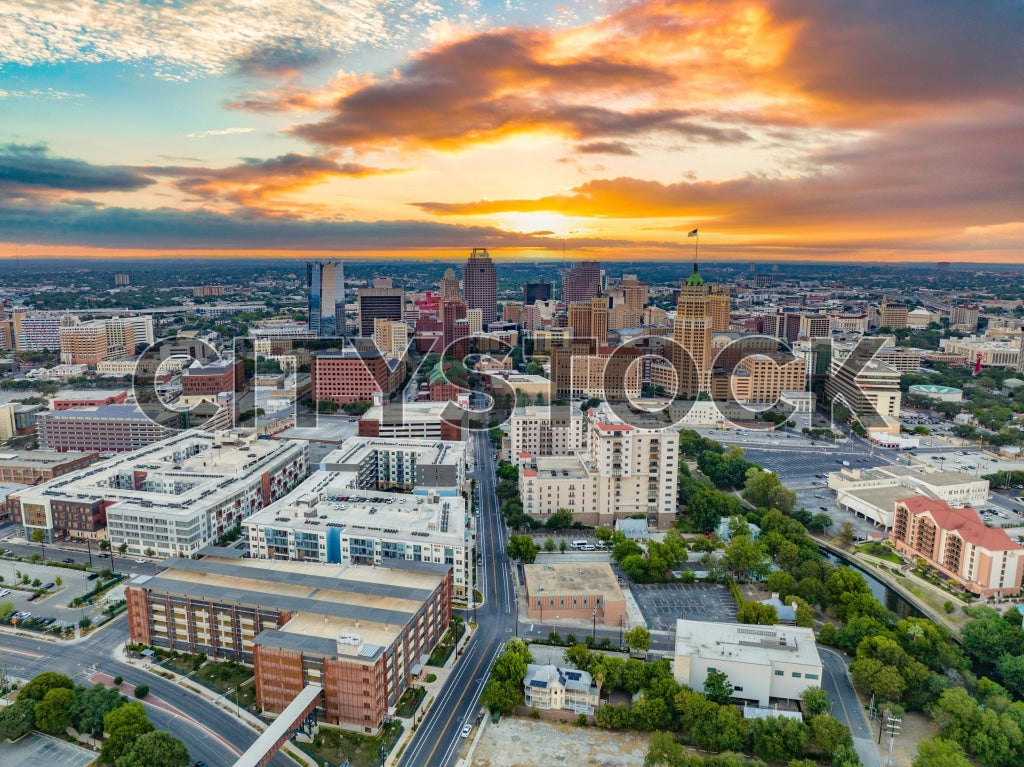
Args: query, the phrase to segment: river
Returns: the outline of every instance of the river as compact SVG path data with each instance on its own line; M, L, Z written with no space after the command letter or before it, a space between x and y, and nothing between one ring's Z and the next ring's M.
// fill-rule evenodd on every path
M857 570L865 578L872 593L885 607L901 618L912 617L927 617L919 610L898 593L879 580L869 571L865 569L855 562L838 556L825 548L819 547L819 551L826 560L834 564L847 566Z

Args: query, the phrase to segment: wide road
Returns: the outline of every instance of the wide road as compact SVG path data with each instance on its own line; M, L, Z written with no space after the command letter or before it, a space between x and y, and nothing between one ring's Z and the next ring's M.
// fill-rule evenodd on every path
M872 731L848 673L847 663L839 652L819 645L819 653L823 666L822 688L829 694L833 702L832 716L849 728L853 737L854 745L864 767L881 767L881 758L873 740Z
M478 480L481 502L479 508L477 547L483 558L483 565L478 569L480 589L484 596L484 605L476 610L477 629L466 650L458 661L452 674L413 737L398 763L400 767L442 767L452 763L462 743L461 732L464 725L474 721L480 694L488 676L490 667L504 642L513 635L516 608L510 563L506 553L507 530L499 514L495 486L493 451L486 433L477 433L472 437L478 468L470 474Z
M121 677L132 685L149 685L152 695L167 703L181 713L169 712L151 705L147 709L157 728L167 730L184 741L194 761L205 761L209 767L223 767L234 763L239 753L225 745L225 741L243 752L258 736L257 732L205 698L138 666L125 663L113 657L113 651L127 641L126 618L122 615L110 626L77 643L60 643L5 633L0 636L0 661L16 676L30 678L44 671L55 671L66 674L81 685L88 686L94 663L97 672ZM291 759L279 753L270 762L275 767L296 767Z

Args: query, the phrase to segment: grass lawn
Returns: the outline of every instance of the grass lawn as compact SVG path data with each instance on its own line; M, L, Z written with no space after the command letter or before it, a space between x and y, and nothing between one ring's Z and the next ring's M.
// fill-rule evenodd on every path
M875 557L897 564L902 564L903 560L892 548L876 542L873 542L859 548L860 551Z
M448 658L449 653L455 644L464 632L465 628L462 622L453 620L447 631L431 653L428 660L427 665L434 666L443 666Z
M348 759L351 767L374 767L380 764L380 747L389 744L401 730L401 723L392 721L384 726L378 736L372 737L339 729L321 724L319 732L315 737L313 743L304 744L304 748L313 753L319 762L325 762L335 766L343 764Z
M409 687L402 695L396 707L396 716L404 718L411 718L414 714L419 704L426 695L426 690L422 687Z
M246 666L227 661L222 662L209 662L203 666L195 676L210 686L226 693L228 699L235 700L235 686L243 685L238 691L238 703L251 708L255 706L255 685L252 681L254 675L252 669Z
M182 675L187 675L193 672L194 664L194 656L186 654L184 654L177 657L169 656L162 661L162 665L171 670Z

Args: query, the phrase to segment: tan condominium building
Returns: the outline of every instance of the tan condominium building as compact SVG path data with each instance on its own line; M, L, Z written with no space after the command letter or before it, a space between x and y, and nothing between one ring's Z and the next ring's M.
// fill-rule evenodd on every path
M382 318L375 318L373 325L373 336L376 347L382 354L396 359L401 358L405 355L408 344L409 328L405 322Z
M620 422L606 405L587 413L587 451L567 456L537 456L524 452L518 456L520 471L520 492L525 514L542 521L561 508L569 509L576 520L585 524L611 526L616 519L642 514L652 526L665 529L674 525L676 508L677 468L677 441L674 434L661 429L643 429Z
M802 358L794 358L791 354L775 352L751 354L746 355L734 370L733 375L721 381L729 385L728 395L739 402L770 405L779 401L783 392L800 391L806 389L806 360Z
M895 505L894 524L889 537L900 553L909 559L923 558L935 570L959 584L964 590L979 596L1015 596L1020 593L1024 571L1024 547L1012 540L1002 528L987 527L972 508L952 509L945 501L915 496L897 501Z
M606 343L609 324L608 298L603 296L595 296L587 302L569 304L567 325L572 329L574 337L586 339L591 338L595 339L598 346Z
M712 332L717 332L728 331L730 327L731 311L731 298L723 286L712 286L709 296L709 306L711 313L711 318Z
M908 324L909 309L908 304L890 301L888 297L883 297L879 313L879 326L893 330L906 328Z
M451 622L451 568L427 563L395 563L387 567L373 567L206 557L199 559L172 559L158 576L140 576L129 583L126 592L131 642L187 653L198 653L253 665L257 706L271 712L281 712L308 685L320 686L317 716L326 722L362 732L377 733L408 686L423 672L426 660Z
M511 450L513 457L525 451L538 456L570 455L585 448L586 440L585 421L579 409L573 406L528 406L516 408L513 412L509 421L509 431Z

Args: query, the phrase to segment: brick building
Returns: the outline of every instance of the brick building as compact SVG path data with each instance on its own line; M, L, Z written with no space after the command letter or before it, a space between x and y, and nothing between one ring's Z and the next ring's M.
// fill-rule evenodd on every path
M314 401L325 400L341 405L357 402L372 402L375 394L390 394L389 377L390 371L388 361L379 351L324 351L313 355L311 361L311 384Z
M196 362L184 370L181 375L182 395L191 396L213 395L223 392L239 392L243 390L245 383L245 372L242 360L226 360L228 361L213 362L206 365Z

